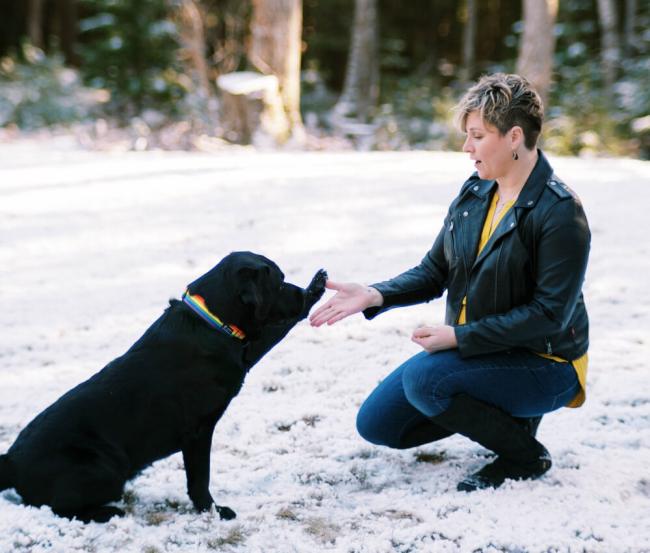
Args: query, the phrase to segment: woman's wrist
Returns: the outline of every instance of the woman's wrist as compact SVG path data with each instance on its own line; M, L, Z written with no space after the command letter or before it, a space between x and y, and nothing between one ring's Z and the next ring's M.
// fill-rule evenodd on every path
M368 307L379 307L383 305L384 298L380 292L375 288L371 286L365 286L366 292L368 296Z

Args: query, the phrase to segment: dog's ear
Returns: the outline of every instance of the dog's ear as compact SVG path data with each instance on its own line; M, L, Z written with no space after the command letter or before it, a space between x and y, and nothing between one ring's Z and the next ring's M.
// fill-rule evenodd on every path
M271 306L271 302L267 288L263 282L268 275L269 271L268 267L264 266L259 268L244 267L237 270L237 277L239 284L239 298L243 305L251 310L256 321L263 321L268 317Z

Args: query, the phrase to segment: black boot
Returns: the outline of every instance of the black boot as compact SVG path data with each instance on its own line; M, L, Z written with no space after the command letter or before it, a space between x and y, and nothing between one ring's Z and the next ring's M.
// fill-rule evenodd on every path
M527 428L513 417L500 409L464 394L455 397L446 411L432 418L433 422L453 432L459 433L495 452L499 456L496 460L460 482L456 488L460 491L472 491L479 489L499 487L507 479L531 479L538 478L550 469L551 465L550 455L544 446L531 435L531 427ZM534 424L533 432L537 429Z
M424 419L422 423L410 429L400 437L400 448L410 448L434 442L453 435L454 433L434 423L430 420Z
M537 431L542 418L542 416L537 416L535 417L513 417L532 437L536 437Z

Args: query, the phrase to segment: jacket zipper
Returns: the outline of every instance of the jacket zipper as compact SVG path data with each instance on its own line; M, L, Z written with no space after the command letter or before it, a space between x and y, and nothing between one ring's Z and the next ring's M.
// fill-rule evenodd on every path
M545 338L546 344L546 352L548 355L552 355L552 347L549 339L547 338Z
M498 283L499 265L500 257L502 250L503 246L503 242L501 242L497 255L495 274L494 295L494 311L498 313Z
M461 232L461 250L465 274L466 278L465 285L465 292L463 298L466 299L468 295L469 283L469 278L468 261L466 255L466 248L462 247L462 237L465 232ZM457 324L461 313L463 304L462 300L456 316L456 322ZM461 229L461 231L464 231L461 215L457 215L458 221L458 225ZM452 234L452 245L455 248L456 241ZM467 319L467 303L465 308L466 312L466 321Z

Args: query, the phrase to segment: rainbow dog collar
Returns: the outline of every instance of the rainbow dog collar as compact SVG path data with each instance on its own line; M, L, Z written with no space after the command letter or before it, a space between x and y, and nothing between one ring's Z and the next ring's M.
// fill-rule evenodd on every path
M193 295L189 293L189 290L186 290L182 297L182 301L192 309L197 314L203 319L212 327L223 332L228 335L241 340L245 339L245 333L240 329L234 325L230 325L222 322L219 318L210 311L206 305L203 297L199 295Z

